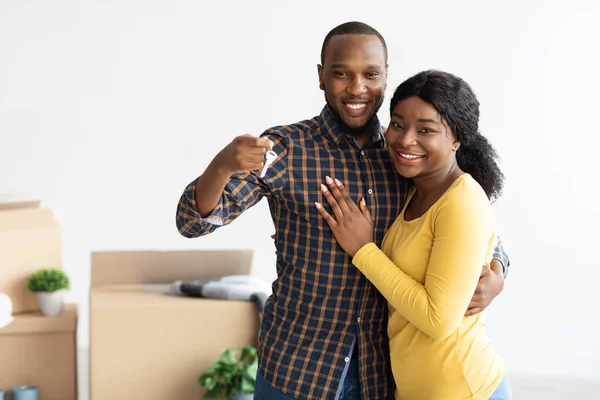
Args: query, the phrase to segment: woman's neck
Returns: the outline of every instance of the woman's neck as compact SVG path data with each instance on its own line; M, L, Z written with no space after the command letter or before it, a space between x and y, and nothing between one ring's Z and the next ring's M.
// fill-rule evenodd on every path
M440 195L446 191L458 177L464 174L455 161L450 167L422 177L415 177L413 181L416 191L421 196L429 197L432 195L439 193Z
M409 221L419 217L426 213L452 184L457 178L464 174L455 162L452 166L447 169L438 171L434 174L423 177L414 178L413 181L416 191L405 211L405 220Z

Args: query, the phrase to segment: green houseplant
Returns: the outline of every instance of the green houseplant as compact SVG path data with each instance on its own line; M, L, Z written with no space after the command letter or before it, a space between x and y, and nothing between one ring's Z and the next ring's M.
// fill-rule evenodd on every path
M206 389L204 400L215 399L224 396L231 400L253 399L253 395L258 365L257 362L257 351L255 347L251 346L245 346L241 350L235 346L224 350L216 361L209 367L208 371L201 375L198 380L199 384Z
M28 277L27 284L28 290L34 293L41 311L44 316L54 316L61 313L63 305L63 298L65 291L69 288L70 284L69 279L65 272L59 269L51 268L45 268L36 271Z

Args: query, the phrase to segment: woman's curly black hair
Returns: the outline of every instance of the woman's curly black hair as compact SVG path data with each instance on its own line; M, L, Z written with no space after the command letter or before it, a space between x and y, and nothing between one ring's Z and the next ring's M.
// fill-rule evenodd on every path
M468 173L481 185L490 200L498 199L502 190L504 177L497 163L498 154L489 141L478 132L479 112L479 103L471 87L462 79L452 74L443 71L429 70L418 73L402 83L396 90L390 104L390 114L392 114L397 104L404 99L415 96L432 105L447 123L456 139L461 143L456 155L458 164L462 171Z

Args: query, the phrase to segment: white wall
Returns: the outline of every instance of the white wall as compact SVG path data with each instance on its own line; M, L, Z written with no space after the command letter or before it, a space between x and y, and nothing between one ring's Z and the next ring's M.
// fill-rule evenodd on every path
M289 123L316 115L324 103L318 87L316 69L323 37L333 26L354 18L372 24L389 40L390 90L411 74L427 68L444 69L462 76L475 87L482 103L482 131L492 139L501 154L507 179L505 195L496 205L501 235L514 263L503 294L491 308L489 328L512 372L539 374L560 374L600 379L597 310L600 300L597 228L600 224L596 160L599 143L597 115L600 63L598 52L600 9L597 0L553 2L414 1L410 2L345 1L312 3L295 1L223 2L126 0L102 3L89 0L1 0L0 11L0 191L39 195L57 214L64 231L64 266L74 281L70 300L81 302L80 342L87 344L87 292L90 250L127 249L255 248L254 274L267 279L274 279L274 249L270 238L273 228L264 201L233 224L210 237L191 241L178 235L174 221L176 204L184 186L202 172L212 156L235 136L246 132L258 134L271 125ZM382 120L387 123L387 101L381 111Z

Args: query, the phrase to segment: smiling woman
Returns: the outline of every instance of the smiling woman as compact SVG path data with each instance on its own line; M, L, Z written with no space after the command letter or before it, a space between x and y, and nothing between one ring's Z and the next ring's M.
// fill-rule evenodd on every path
M512 397L503 362L495 350L485 330L485 312L472 315L464 315L478 282L482 265L490 265L498 241L494 215L489 199L498 195L502 186L502 175L495 161L496 153L486 139L478 133L479 103L467 83L452 74L436 71L425 71L400 84L391 101L391 122L386 133L388 150L398 172L406 178L412 178L412 187L406 204L386 234L380 248L374 243L372 218L363 198L357 207L340 180L328 178L320 189L333 211L331 216L319 202L314 205L331 228L339 245L352 257L352 262L383 295L389 303L388 336L397 399L481 399L508 400Z
M388 148L398 171L402 176L424 182L435 182L449 177L451 183L462 172L469 173L482 187L490 199L499 197L503 184L503 175L496 162L498 155L488 140L478 132L479 114L479 103L474 93L465 81L453 75L438 71L424 71L407 80L397 88L390 102L391 121L386 133Z

